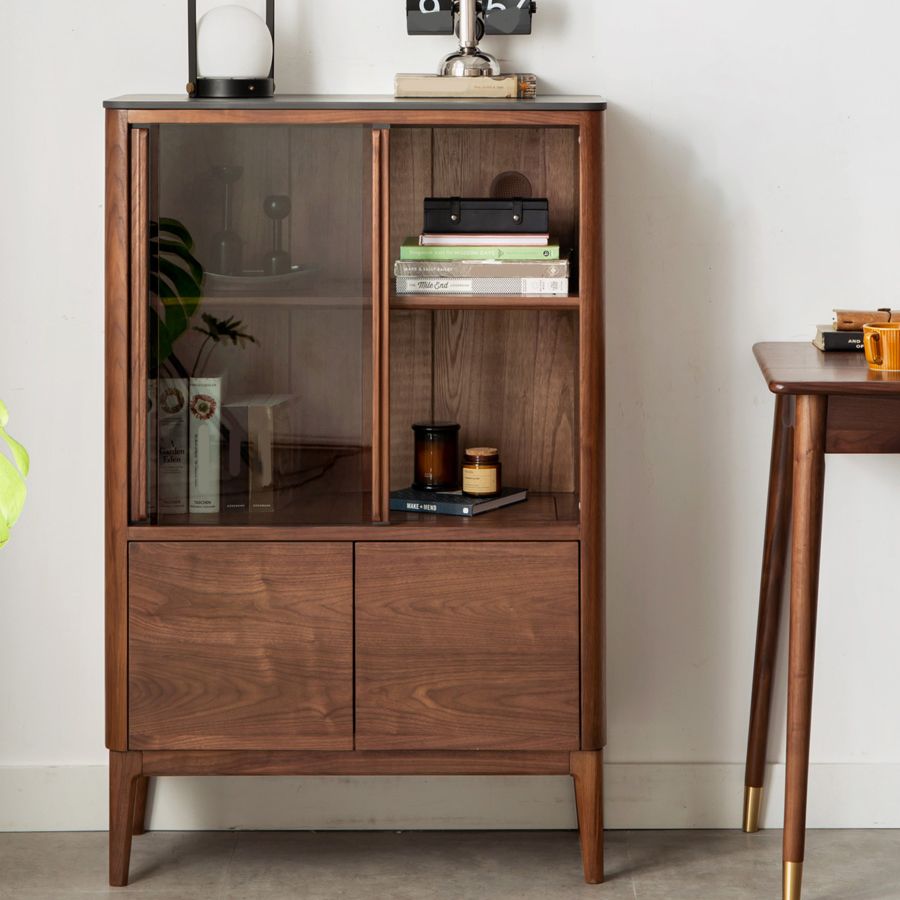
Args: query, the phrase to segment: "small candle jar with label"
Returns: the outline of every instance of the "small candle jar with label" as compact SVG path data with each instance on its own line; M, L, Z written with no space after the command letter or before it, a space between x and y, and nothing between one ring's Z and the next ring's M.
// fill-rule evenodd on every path
M462 470L463 492L468 495L481 498L497 496L501 491L501 466L498 449L489 447L466 448Z

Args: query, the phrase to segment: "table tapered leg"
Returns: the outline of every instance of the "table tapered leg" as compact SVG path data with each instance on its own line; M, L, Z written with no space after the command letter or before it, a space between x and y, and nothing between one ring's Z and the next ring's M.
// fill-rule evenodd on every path
M789 396L776 396L760 591L757 633L751 699L745 778L743 831L758 832L760 803L763 789L775 660L777 650L791 511L794 425L794 398Z
M150 779L146 776L142 776L137 780L133 824L133 835L143 835L146 830L146 821L149 784Z
M799 900L804 856L814 657L825 463L826 397L802 395L797 400L794 452L792 560L788 690L786 787L784 834L784 900Z
M604 879L603 846L602 775L602 751L579 751L570 754L570 772L573 777L574 783L581 850L585 881L591 884L602 883Z
M109 774L109 879L111 886L122 886L127 885L138 782L141 778L142 756L140 752L126 752L110 751Z

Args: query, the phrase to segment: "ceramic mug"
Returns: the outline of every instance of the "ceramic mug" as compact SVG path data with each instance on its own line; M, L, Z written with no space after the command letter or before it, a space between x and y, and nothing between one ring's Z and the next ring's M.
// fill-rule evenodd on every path
M864 324L864 345L866 357L870 368L879 371L900 371L900 322Z

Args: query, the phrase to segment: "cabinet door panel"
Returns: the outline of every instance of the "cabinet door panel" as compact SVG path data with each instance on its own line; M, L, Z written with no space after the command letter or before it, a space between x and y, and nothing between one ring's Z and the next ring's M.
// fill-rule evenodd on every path
M356 552L356 749L577 749L579 745L579 680L578 545L574 543L493 543L358 544Z
M129 554L129 739L131 749L352 749L352 545L348 543L255 543L203 542L161 543L131 543Z

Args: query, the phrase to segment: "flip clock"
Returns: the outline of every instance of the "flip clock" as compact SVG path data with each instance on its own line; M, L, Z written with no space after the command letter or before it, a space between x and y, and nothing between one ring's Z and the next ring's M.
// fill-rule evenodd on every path
M442 58L438 71L440 75L463 76L500 75L500 65L495 57L479 48L478 43L485 35L531 34L532 18L536 11L536 3L531 0L407 0L407 30L410 35L458 35L460 48Z

